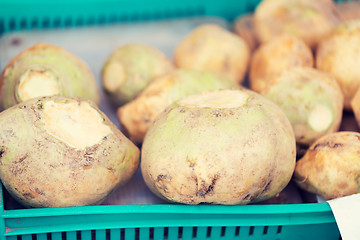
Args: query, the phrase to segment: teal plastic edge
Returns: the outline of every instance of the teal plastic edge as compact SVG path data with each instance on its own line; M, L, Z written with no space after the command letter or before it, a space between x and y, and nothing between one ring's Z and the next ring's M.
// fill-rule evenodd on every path
M104 25L119 22L151 21L161 19L169 19L198 16L216 16L231 21L242 14L253 11L260 0L245 1L231 0L222 1L214 0L192 0L172 1L154 0L150 1L142 0L92 0L88 1L84 0L72 1L71 0L59 1L33 0L35 1L15 0L2 0L0 3L0 35L9 32L22 30L47 29L96 25Z
M236 205L232 206L218 205L194 205L172 204L150 205L107 205L50 208L40 208L9 210L4 210L4 204L1 198L1 232L5 237L46 233L94 230L127 228L172 227L196 227L207 226L220 227L225 226L229 227L242 226L300 226L304 225L331 226L336 229L336 223L330 207L328 203L285 204L277 205ZM1 196L3 198L1 182L0 184Z
M61 216L68 215L106 214L123 213L156 213L179 214L222 214L226 215L239 214L287 214L291 213L295 214L306 213L312 213L317 212L319 213L332 211L328 203L324 202L325 203L313 203L291 204L261 205L233 205L229 206L223 205L193 205L171 204L135 205L107 205L87 206L69 207L47 208L20 209L16 210L5 210L2 216L6 218L25 217Z
M0 183L0 236L6 231L5 220L3 216L4 214L4 209L3 192L3 187L1 181Z
M200 205L194 206L174 204L158 205L111 205L76 207L35 209L6 210L2 216L6 224L6 236L63 231L75 231L104 229L127 228L158 227L216 226L288 226L332 224L336 227L335 219L329 206L327 203L311 203L307 204L265 205L241 205L233 206L211 205Z

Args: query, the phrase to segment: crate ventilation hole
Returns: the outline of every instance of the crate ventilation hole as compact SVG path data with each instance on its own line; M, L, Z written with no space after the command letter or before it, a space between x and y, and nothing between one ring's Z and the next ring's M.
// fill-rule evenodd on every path
M17 236L17 240L97 240L97 231L100 231L100 239L113 240L120 240L135 239L133 240L147 239L151 240L155 239L155 235L156 235L154 226L146 229L148 236L143 236L144 233L140 231L140 228L135 228L128 232L124 228L116 230L116 236L112 236L112 230L109 229L105 230L97 230L85 231L89 234L85 235L82 231L57 233L35 234L25 236ZM213 231L214 227L208 226L210 227L206 227L206 238L223 237L235 237L239 236L241 231L248 231L244 234L250 236L254 235L255 227L253 226L248 227L244 228L237 226L235 229L234 236L228 236L226 232L227 228L224 226L220 228L220 232L220 236L213 236L213 234L218 234ZM176 239L183 239L184 235L185 235L184 231L191 231L191 239L203 238L198 236L198 227L186 227L186 229L183 227L178 227ZM163 228L156 228L162 233L160 237L163 239L169 239L169 227L165 227ZM267 235L269 227L265 225L262 229L262 235ZM276 234L281 234L282 230L282 226L278 226L276 230ZM130 234L133 238L128 238L130 237L125 234ZM156 238L159 238L158 234ZM140 234L142 235L140 239ZM188 239L187 237L184 238ZM173 234L172 237L173 240Z
M148 20L166 19L196 16L200 16L205 14L205 8L199 5L200 6L185 6L180 8L172 9L150 10L142 12L105 13L93 15L89 14L86 16L56 16L25 18L14 18L7 20L0 17L0 34L13 31L23 30L42 29L65 28L79 26L104 25L119 22L134 22Z

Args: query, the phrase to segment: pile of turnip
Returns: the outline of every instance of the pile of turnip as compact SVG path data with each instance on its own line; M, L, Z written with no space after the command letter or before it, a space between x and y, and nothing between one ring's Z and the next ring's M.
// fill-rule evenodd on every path
M360 188L360 156L358 151L360 135L357 130L341 131L345 113L360 125L360 57L357 53L360 45L360 20L348 13L348 8L328 0L263 0L252 14L240 16L233 23L233 30L210 24L196 27L180 40L173 52L173 59L152 46L136 43L129 43L114 50L102 65L100 87L85 62L62 48L45 43L37 44L14 57L3 70L0 80L0 178L5 188L18 202L27 207L48 207L77 206L98 204L131 178L140 167L144 182L155 195L171 203L196 204L222 204L226 205L260 203L277 195L292 181L303 190L331 199L357 193ZM98 108L101 90L113 104L120 124L119 128Z

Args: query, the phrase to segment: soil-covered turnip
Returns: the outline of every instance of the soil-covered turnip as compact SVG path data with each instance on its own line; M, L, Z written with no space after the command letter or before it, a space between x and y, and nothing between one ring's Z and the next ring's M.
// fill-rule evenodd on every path
M314 142L303 157L296 164L296 168L294 173L294 177L298 185L305 190L323 197L326 199L332 199L358 193L360 189L360 133L349 131L342 131L325 135Z
M355 117L357 126L360 128L360 87L356 92L354 96L351 101L351 108L353 112L354 116Z
M17 104L36 97L57 95L69 97L77 97L92 100L94 103L99 104L100 99L96 82L92 73L86 63L71 53L57 46L44 43L40 43L26 49L14 57L5 67L0 78L0 108L5 109Z
M343 107L343 95L340 87L336 80L331 74L307 67L296 67L284 71L277 77L271 79L262 94L275 103L283 110L293 126L297 142L305 145L309 145L323 135L339 130L340 124L342 119Z
M236 19L235 19L233 27L234 32L242 38L248 45L251 52L252 52L258 47L259 43L256 36L254 28L254 19L253 14L249 14L245 15L242 15Z
M314 59L310 48L300 39L294 36L287 34L283 34L274 38L270 41L261 45L255 51L252 57L250 67L249 76L250 88L257 92L261 92L266 87L267 81L279 75L283 71L295 67L312 67L314 63Z
M117 112L119 120L120 120L122 129L134 143L141 144L148 129L154 120L167 106L180 99L189 95L212 90L236 88L240 87L233 81L221 75L211 73L203 71L178 69L155 79L145 88L143 92L139 94L137 98L125 105L119 108Z
M360 70L359 66L360 62L360 54L357 53L360 51L360 20L346 22L334 29L332 33L321 41L316 52L316 65L318 69L328 72L334 75L339 83L345 97L344 106L347 110L351 110L351 101L360 85Z
M223 74L237 83L243 83L250 57L250 51L246 42L239 36L217 25L207 24L198 27L192 31L183 39L179 42L174 51L174 63L178 68L200 70Z
M105 90L113 101L118 105L122 105L134 99L147 85L152 79L173 70L173 64L161 51L153 47L142 44L126 44L113 51L104 64L102 72L102 84Z
M332 31L335 26L340 23L339 15L336 9L334 2L330 0L263 0L257 7L254 14L254 21L256 34L260 42L268 42L273 38L283 33L288 33L298 37L304 41L309 46L314 49L322 38Z
M188 204L245 204L264 200L273 197L283 189L290 182L295 166L296 145L294 133L290 123L280 108L269 100L252 91L244 89L240 90L224 90L212 91L183 98L170 106L158 116L146 134L142 147L141 164L142 175L149 189L159 196L170 201Z
M344 22L356 20L360 19L360 2L358 1L346 1L342 2L336 2L335 4L340 16L341 21Z
M0 177L3 184L8 191L14 198L25 206L32 207L52 207L75 206L98 204L108 196L114 189L123 184L132 177L139 165L139 149L121 133L119 129L89 100L80 100L58 96L34 98L7 109L0 113Z

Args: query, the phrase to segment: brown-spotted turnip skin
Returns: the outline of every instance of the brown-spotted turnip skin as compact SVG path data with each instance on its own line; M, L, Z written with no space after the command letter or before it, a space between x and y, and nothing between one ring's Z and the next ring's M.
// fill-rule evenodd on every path
M145 181L149 188L157 195L170 201L191 204L209 203L230 205L235 204L245 204L267 199L279 193L289 182L293 173L295 165L295 139L292 127L282 111L273 103L252 91L246 90L219 90L196 95L192 95L173 104L160 114L146 134L142 148L141 170Z
M103 200L117 187L132 177L138 167L139 161L139 149L121 133L119 129L99 110L89 101L73 99L58 96L35 98L7 109L0 113L0 175L2 183L12 196L26 207L56 207L90 205L99 203Z
M310 192L321 196L327 199L332 199L358 193L360 190L360 155L359 151L360 145L360 133L349 131L342 131L328 134L319 139L312 144L305 154L296 164L294 175L295 182L303 189Z

